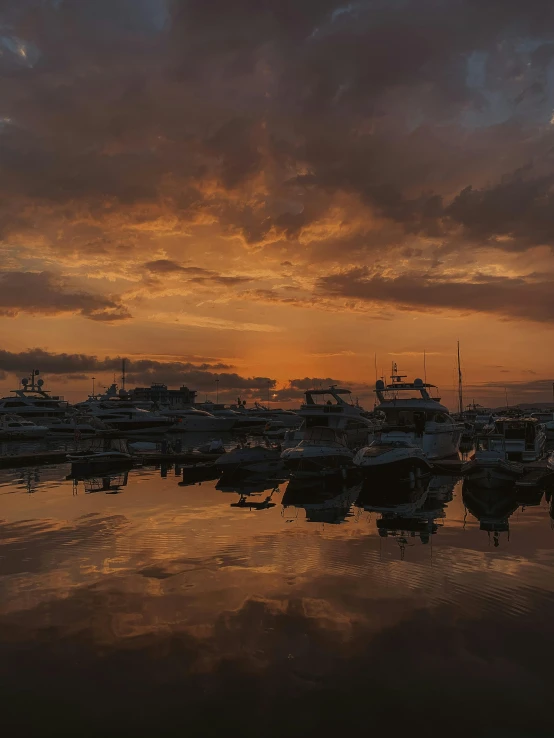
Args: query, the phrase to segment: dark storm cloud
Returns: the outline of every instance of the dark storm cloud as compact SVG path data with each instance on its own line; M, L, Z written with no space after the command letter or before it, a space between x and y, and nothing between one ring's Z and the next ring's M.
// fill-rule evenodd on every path
M489 156L494 179L517 168L527 156L540 158L551 146L547 132L527 136L534 112L545 116L547 75L554 32L554 10L550 1L450 0L407 0L401 3L372 0L344 6L330 0L210 0L82 0L78 3L6 0L0 9L6 42L2 56L0 157L7 232L33 222L26 205L39 202L66 216L78 202L100 220L121 207L164 206L186 221L205 211L224 225L241 229L247 241L263 240L272 231L292 239L321 214L323 193L349 192L384 217L402 224L407 232L440 236L462 224L470 237L489 238L508 232L501 213L511 216L510 234L525 240L539 210L537 242L551 242L552 230L543 194L523 196L524 203L510 213L499 197L480 195L482 159ZM495 94L536 107L509 126L496 124L493 149L484 144L490 137L487 125L476 131L461 124L468 111L483 114ZM264 203L238 205L224 194L264 173ZM468 83L468 65L475 51L486 55L481 85ZM146 217L140 208L132 217ZM209 191L215 181L220 190Z
M330 295L370 302L391 303L399 307L425 310L436 309L449 309L464 313L470 311L493 313L512 319L528 319L538 321L552 321L554 317L554 281L536 281L529 279L478 275L470 281L459 281L431 273L407 275L396 277L387 277L362 267L320 278L318 282L318 291L325 296Z
M163 382L172 386L185 384L192 388L211 392L215 390L217 379L220 392L246 391L246 393L265 392L268 387L275 387L275 380L267 377L244 377L236 373L227 371L233 367L222 362L208 363L194 363L187 361L161 361L153 359L131 359L126 359L126 375L129 384L150 384L154 382ZM9 373L27 373L34 368L39 368L45 375L61 375L115 373L120 374L122 367L122 357L107 357L100 359L95 355L56 353L37 348L17 353L0 350L0 370Z
M127 309L117 302L106 297L72 289L63 278L48 272L29 272L5 271L0 273L0 315L14 317L22 313L50 315L56 315L64 313L74 313L93 320L110 322L131 317Z
M554 174L527 179L524 172L519 172L495 187L479 190L470 186L462 191L447 208L447 214L455 221L463 226L467 235L476 240L484 240L500 236L508 236L514 239L514 246L522 248L534 244L554 244ZM550 162L554 167L554 158ZM504 248L510 248L508 243Z
M144 269L156 274L164 274L181 273L193 276L208 276L213 273L203 268L184 266L174 261L166 259L161 259L148 262L143 265Z
M247 276L233 275L222 275L215 271L193 266L185 266L173 261L165 259L161 259L145 263L143 267L150 272L157 275L179 274L187 278L192 282L200 284L206 284L213 283L231 287L252 281L253 278Z

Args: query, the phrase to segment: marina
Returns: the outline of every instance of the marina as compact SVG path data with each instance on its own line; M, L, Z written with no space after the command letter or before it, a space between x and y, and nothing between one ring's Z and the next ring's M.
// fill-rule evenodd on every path
M248 734L280 735L286 724L275 717L284 703L301 716L304 701L330 694L348 709L354 725L361 719L362 703L355 695L361 682L382 695L372 709L382 721L393 707L400 677L409 711L431 710L439 693L451 710L462 710L468 687L444 688L459 673L481 690L497 675L495 648L483 641L483 630L509 641L540 634L549 650L544 617L554 614L552 537L554 528L554 454L540 417L491 411L484 424L471 408L454 417L438 398L436 387L419 379L409 382L394 368L390 383L376 382L374 408L368 412L345 387L309 388L299 409L196 404L196 393L183 387L171 396L165 385L122 393L115 384L103 395L72 406L47 393L36 372L17 394L29 419L21 423L6 406L4 428L18 432L0 443L0 647L3 653L5 713L24 727L35 723L21 711L20 695L30 688L45 713L61 691L71 706L55 719L56 731L67 735L94 694L102 705L90 720L91 734L98 734L107 718L115 731L170 733L186 701L188 714L212 736L228 728ZM507 687L486 702L494 707L493 716L481 718L488 731L520 720ZM519 688L519 703L542 717L548 703L543 689ZM529 660L509 649L510 673L524 674ZM250 701L267 706L245 717L240 706L246 690ZM227 706L223 713L209 712L212 698ZM377 654L381 664L378 678L368 677ZM131 707L131 694L147 706L138 711ZM472 722L463 718L460 735L469 733ZM403 672L387 667L402 662Z
M1 0L0 5L0 328L0 724L5 736L40 738L307 738L416 735L425 738L553 738L554 546L554 2L483 0Z

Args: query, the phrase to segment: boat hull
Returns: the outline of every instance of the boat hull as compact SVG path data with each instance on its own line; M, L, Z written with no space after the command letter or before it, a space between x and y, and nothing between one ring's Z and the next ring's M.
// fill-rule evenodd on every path
M44 438L48 432L47 428L36 427L38 429L25 432L15 429L14 431L4 430L0 430L0 440L5 441L18 440L16 441L33 440Z
M345 472L352 467L352 455L331 452L327 454L310 454L300 453L305 449L291 449L283 453L283 460L285 468L294 476L300 478L304 477L323 476Z
M503 460L482 462L474 460L467 465L464 475L470 482L479 487L490 489L495 489L506 486L514 482L523 475L524 469L522 465L517 463Z
M420 447L428 460L434 460L449 458L456 456L459 451L463 427L452 427L441 430L426 430L422 435L418 435L414 432L406 432L406 439L412 444ZM386 432L381 434L381 439L386 440L389 434ZM397 438L397 430L392 434Z
M161 435L166 433L170 428L171 424L161 424L154 421L121 421L111 420L103 417L103 421L112 428L126 435L132 436L153 435Z
M236 424L236 420L225 418L197 418L185 416L168 429L169 433L190 432L227 432L233 429Z

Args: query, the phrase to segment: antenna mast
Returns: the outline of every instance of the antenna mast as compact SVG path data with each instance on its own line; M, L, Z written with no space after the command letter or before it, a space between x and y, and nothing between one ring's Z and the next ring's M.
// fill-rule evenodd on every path
M125 391L126 371L126 358L122 358L122 390Z
M460 356L460 343L458 340L457 345L457 350L458 372L458 399L459 413L461 414L463 411L463 393L462 376Z

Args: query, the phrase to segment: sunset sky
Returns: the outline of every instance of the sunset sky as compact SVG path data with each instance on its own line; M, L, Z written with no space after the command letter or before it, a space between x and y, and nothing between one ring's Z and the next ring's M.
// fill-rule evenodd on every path
M92 375L106 385L127 356L131 385L164 380L173 387L185 383L214 399L217 374L222 399L267 397L268 379L276 403L292 406L307 386L332 380L347 384L369 406L376 371L389 375L392 360L411 378L423 375L423 350L427 352L427 379L439 385L446 404L455 407L456 341L461 343L467 400L503 404L506 386L510 402L551 400L554 363L554 3L549 0L371 0L341 4L333 0L1 0L0 5L0 326L0 390L5 396L30 369L41 368L49 388L77 401L89 392Z

